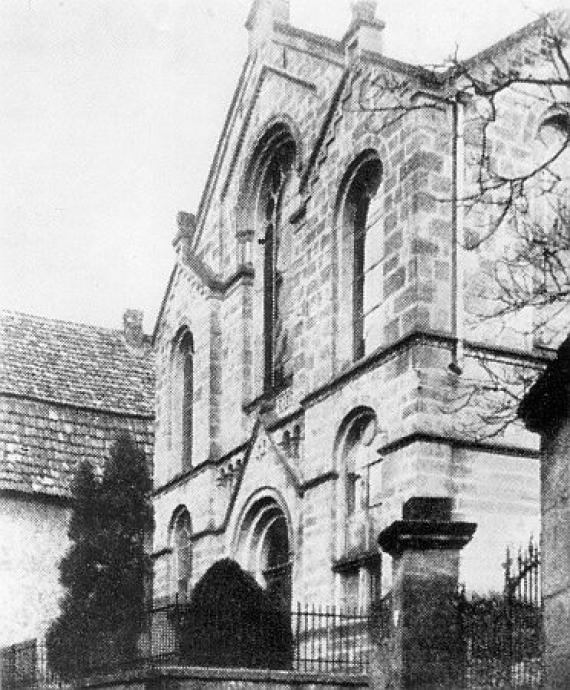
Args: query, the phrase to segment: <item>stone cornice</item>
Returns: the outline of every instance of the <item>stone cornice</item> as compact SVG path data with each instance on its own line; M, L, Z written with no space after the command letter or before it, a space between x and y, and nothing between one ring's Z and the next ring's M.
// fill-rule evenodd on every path
M448 334L435 331L413 331L388 346L378 348L369 355L354 363L351 367L334 377L329 381L307 394L301 401L302 407L311 407L317 402L331 394L346 382L360 375L365 371L372 370L385 361L402 351L418 344L432 345L451 350L457 340ZM515 348L506 348L473 341L464 341L464 348L466 356L473 357L480 354L502 358L507 362L517 360L519 364L523 362L530 365L536 365L537 369L544 365L552 359L554 353L549 351L539 354Z
M385 552L392 556L401 554L405 551L412 550L424 551L429 550L455 550L460 549L467 545L473 536L477 527L476 523L462 522L447 522L415 520L398 520L381 532L378 538L378 543Z
M455 448L467 449L503 455L534 458L538 458L540 454L539 450L507 443L495 442L486 442L479 440L462 438L451 435L438 434L425 432L414 432L397 439L390 441L377 449L378 455L386 455L390 454L415 443L445 444Z

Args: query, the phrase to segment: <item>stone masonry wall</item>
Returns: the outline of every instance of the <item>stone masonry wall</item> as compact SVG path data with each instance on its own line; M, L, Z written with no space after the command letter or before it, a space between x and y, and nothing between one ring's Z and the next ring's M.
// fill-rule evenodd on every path
M546 664L548 669L549 687L565 687L570 679L570 634L569 630L570 614L570 510L569 506L570 480L570 419L567 418L555 435L545 438L542 459L541 475L542 485L542 538L543 542L542 557L542 587L544 601L545 633L547 641L546 650Z
M310 37L283 31L251 57L206 198L196 250L201 260L224 281L246 261L255 278L239 278L219 299L220 378L218 396L207 396L214 366L207 340L211 329L211 305L205 288L187 266L179 265L159 326L157 342L159 362L155 485L162 488L155 498L157 521L155 547L161 594L168 592L168 526L176 506L184 503L192 515L197 578L219 556L231 554L236 512L257 489L276 486L294 507L295 540L293 544L295 597L329 604L339 594L331 562L344 554L346 519L341 508L344 470L339 455L339 429L352 410L366 405L377 414L378 432L373 450L377 456L370 478L375 499L368 516L373 534L400 516L402 503L412 495L455 496L462 517L481 525L464 556L466 585L481 592L500 587L505 546L517 546L538 530L538 467L535 443L528 434L481 445L456 425L459 418L442 407L456 384L447 370L452 358L452 237L450 193L451 188L451 108L415 110L389 123L384 115L359 109L357 95L363 80L381 79L390 69L380 60L370 62L346 87L336 105L333 97L346 68L342 50L312 41ZM284 323L289 336L293 374L290 387L276 396L274 408L260 413L262 338L261 277L262 238L253 234L253 219L237 213L255 147L271 122L288 123L297 146L296 166L285 207L283 234L287 234L292 256L284 280L290 292ZM339 329L351 295L338 289L343 235L339 223L339 196L347 169L361 152L377 150L382 166L381 184L369 212L366 241L365 348L369 360L355 365L350 356L347 335ZM194 330L196 375L194 465L205 465L177 481L176 440L168 447L166 416L169 397L169 350L175 332L184 323ZM265 472L233 469L235 480L220 481L219 471L236 448L249 441L258 416L269 426L277 451L267 451ZM299 458L274 460L290 415L298 415L304 429ZM321 134L322 123L328 114L331 121L302 194L297 185ZM210 416L218 403L216 443L212 444ZM437 338L401 340L419 331L439 333ZM403 71L401 77L416 89L421 78ZM476 363L478 351L471 349L466 359ZM299 474L300 489L290 476Z

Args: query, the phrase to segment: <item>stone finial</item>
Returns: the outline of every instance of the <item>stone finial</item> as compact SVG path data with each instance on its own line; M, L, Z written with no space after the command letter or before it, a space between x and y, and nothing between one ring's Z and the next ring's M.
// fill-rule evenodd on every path
M273 21L277 21L285 23L289 23L290 19L290 4L289 0L254 0L250 9L245 25L248 30L251 30L260 16L266 14L270 16Z
M375 19L377 6L377 2L374 0L357 0L351 5L352 13L352 21L358 21L373 22Z
M290 5L289 0L254 0L247 18L245 26L249 32L249 42L250 52L254 51L267 40L269 39L273 31L274 22L290 23Z
M143 323L144 311L133 309L126 309L123 315L123 329L126 342L133 347L142 347L144 340Z
M272 5L274 21L285 23L289 23L290 19L290 5L289 0L272 0Z
M177 233L173 241L173 245L177 253L181 253L185 256L190 249L194 239L196 227L196 219L194 214L183 211L177 213Z
M178 211L177 217L178 235L189 235L193 234L195 227L196 220L194 214L183 211Z
M376 18L377 1L373 0L356 0L352 5L352 17L350 25L343 39L346 48L347 58L350 62L363 51L379 53L383 53L383 31L385 27L384 22Z

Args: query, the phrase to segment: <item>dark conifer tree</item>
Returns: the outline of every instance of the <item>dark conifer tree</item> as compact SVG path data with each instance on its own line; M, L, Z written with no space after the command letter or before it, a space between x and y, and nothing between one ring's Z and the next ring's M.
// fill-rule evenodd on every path
M127 433L121 433L113 445L105 466L102 481L97 480L91 465L86 462L80 465L72 488L73 504L68 533L71 544L60 564L60 581L65 591L61 604L61 615L51 626L47 637L49 666L67 680L93 672L131 663L136 657L138 635L142 625L150 572L150 559L146 547L153 526L152 511L149 499L151 481L145 456Z
M105 628L112 632L114 653L126 661L136 655L136 640L142 624L150 573L150 557L146 546L153 528L152 509L149 499L151 487L151 480L144 452L138 448L130 435L123 433L117 438L105 467L101 487L101 531L104 547L99 585L101 589L101 613Z
M60 580L65 592L61 604L61 614L51 625L47 635L48 660L51 668L65 679L79 675L89 653L88 642L97 626L98 616L97 587L101 564L100 521L100 488L92 466L89 462L85 461L79 465L72 487L72 510L68 531L70 545L60 564Z

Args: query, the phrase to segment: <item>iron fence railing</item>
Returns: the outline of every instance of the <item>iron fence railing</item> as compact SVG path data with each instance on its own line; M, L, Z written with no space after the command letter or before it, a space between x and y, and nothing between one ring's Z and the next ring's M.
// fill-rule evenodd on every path
M281 647L280 654L265 657L252 648L248 661L240 665L255 668L277 668L308 672L345 673L362 674L367 673L372 616L357 610L341 611L332 607L299 604L294 610L283 614L287 629L274 643ZM213 636L217 625L200 627L200 649L199 664L185 649L183 628L188 611L187 605L176 602L171 604L155 607L146 612L131 652L126 653L122 631L116 630L91 636L90 650L82 661L82 676L104 674L129 669L171 665L234 666L219 638ZM3 648L0 652L2 690L22 690L26 688L55 688L64 685L48 667L45 641L31 640L23 643ZM228 631L234 642L233 647L249 643L251 632L267 624L253 612L244 626L244 620Z
M287 659L282 666L300 671L349 672L366 673L369 653L371 616L358 610L339 610L333 607L298 604L291 612L285 615L288 629L283 632L283 639L276 640L278 646L288 646L285 655L277 655L281 659ZM192 658L184 658L184 650L181 644L181 626L187 613L185 604L176 604L155 608L149 613L150 619L138 645L142 653L138 661L157 663L192 663ZM210 627L206 625L202 634L201 649L211 650L211 655L207 655L209 665L229 666L228 660L220 657L221 646L212 639L208 639ZM241 621L239 629L233 630L231 634L239 640L250 640L250 631L262 627L265 623L253 611L247 622ZM252 665L263 668L263 659L257 658Z
M293 611L280 611L277 624L265 618L267 612L248 611L238 619L220 605L197 621L190 605L178 601L149 609L141 618L134 637L119 629L90 635L88 652L81 660L81 674L85 676L135 668L170 665L275 668L311 672L365 674L368 670L372 642L387 638L392 627L390 596L369 612L340 610L328 606L297 605ZM504 592L492 596L467 598L462 592L456 601L465 659L461 686L467 688L534 688L540 686L542 671L542 612L540 590L540 555L538 549L532 544L515 558L507 554ZM49 667L45 644L33 640L0 649L0 687L4 690L22 690L26 688L57 688L63 685ZM270 646L264 644L268 629L272 638Z
M59 688L64 685L57 676L49 668L47 660L47 651L45 645L33 639L5 647L0 649L0 689L5 690L24 690L30 688Z
M518 556L513 558L508 550L505 564L504 593L491 596L467 599L464 594L460 595L458 608L466 653L466 688L502 687L507 688L540 688L542 676L542 608L540 578L540 555L538 547L531 541L527 548L519 551Z

